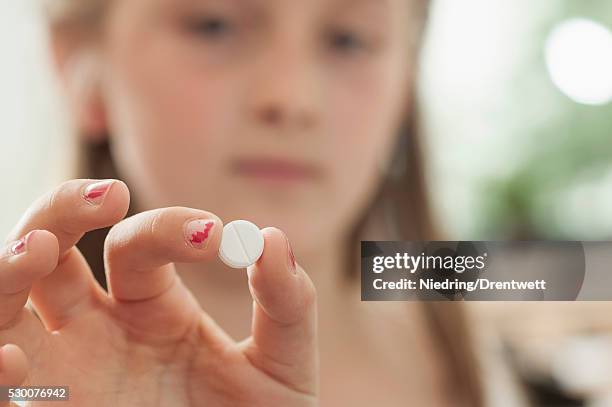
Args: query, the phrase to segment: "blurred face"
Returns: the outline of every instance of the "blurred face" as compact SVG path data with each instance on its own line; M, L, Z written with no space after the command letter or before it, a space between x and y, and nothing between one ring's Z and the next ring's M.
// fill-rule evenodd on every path
M143 209L177 205L213 211L224 221L247 218L262 227L275 225L286 232L298 251L313 251L342 236L367 203L380 180L380 164L389 158L398 125L405 111L412 67L409 49L412 4L405 0L134 0L113 2L102 47L104 70L102 92L116 164Z

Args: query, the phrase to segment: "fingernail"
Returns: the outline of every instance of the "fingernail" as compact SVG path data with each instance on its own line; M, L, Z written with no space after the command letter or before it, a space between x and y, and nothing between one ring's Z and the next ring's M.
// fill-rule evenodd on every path
M12 255L18 255L25 252L27 248L27 243L29 239L35 231L31 231L12 245L10 250Z
M288 256L288 268L293 274L297 274L295 257L290 243L287 237L285 235L287 248Z
M105 180L92 183L85 188L82 195L85 200L91 204L96 205L100 205L103 201L108 191L112 185L116 180Z
M211 231L215 223L214 220L193 220L186 224L185 229L185 237L189 244L193 247L199 249L205 248L208 242Z

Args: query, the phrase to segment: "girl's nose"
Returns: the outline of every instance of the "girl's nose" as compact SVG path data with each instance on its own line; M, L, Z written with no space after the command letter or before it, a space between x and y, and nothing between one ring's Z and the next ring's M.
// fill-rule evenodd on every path
M260 126L278 128L288 132L299 132L313 129L320 121L322 99L321 79L318 73L318 66L312 52L305 46L294 39L286 38L279 40L272 46L263 51L256 62L249 90L250 108L254 118Z

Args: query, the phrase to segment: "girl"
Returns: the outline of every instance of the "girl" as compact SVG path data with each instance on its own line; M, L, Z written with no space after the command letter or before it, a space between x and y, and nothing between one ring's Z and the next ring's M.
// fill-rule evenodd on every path
M428 7L426 0L316 0L305 2L277 0L49 0L52 53L77 125L81 147L78 179L68 181L35 202L12 231L0 262L0 345L0 384L70 386L70 405L122 406L151 405L264 406L481 405L481 397L463 314L458 304L361 303L358 274L359 240L436 239L428 211L416 129L415 83L418 53ZM264 227L265 252L257 264L249 268L246 276L219 263L217 256L223 222L244 218ZM29 295L34 309L23 308Z

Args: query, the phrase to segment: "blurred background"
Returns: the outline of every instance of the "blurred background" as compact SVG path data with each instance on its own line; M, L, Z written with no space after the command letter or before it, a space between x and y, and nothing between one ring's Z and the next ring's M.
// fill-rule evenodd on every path
M551 238L585 240L609 239L612 235L612 55L612 6L607 0L548 0L543 2L488 0L436 1L423 73L423 96L426 112L426 130L430 148L431 180L439 214L448 234L459 239Z
M450 240L543 239L612 240L612 8L609 0L460 0L436 0L434 4L423 61L420 87L429 179L436 217ZM0 75L0 182L1 197L0 234L6 235L30 202L67 176L71 128L48 62L44 23L39 0L1 1L0 6L0 48L3 54ZM471 304L482 336L500 338L491 350L512 366L506 376L527 389L526 395L534 406L612 406L612 305L601 303L536 304ZM493 399L504 402L504 387L494 387Z

